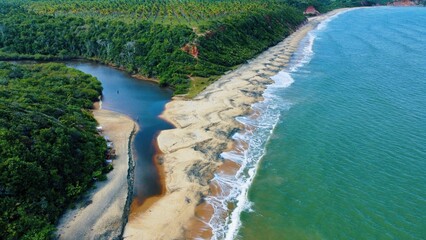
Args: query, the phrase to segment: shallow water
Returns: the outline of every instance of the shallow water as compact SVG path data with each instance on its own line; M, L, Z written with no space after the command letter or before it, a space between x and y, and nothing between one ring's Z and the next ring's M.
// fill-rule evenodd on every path
M135 161L136 165L135 172L134 197L140 202L151 196L161 194L161 187L157 170L153 160L153 156L156 150L154 142L159 131L166 129L171 129L171 125L158 117L164 109L166 103L170 101L172 94L170 90L158 87L157 84L136 79L121 71L110 67L94 63L84 62L67 62L67 66L72 67L96 77L102 82L103 90L103 95L102 108L126 114L134 120L138 122L140 129L137 133L133 142Z
M253 143L242 161L248 163L245 170L247 176L258 167L256 176L247 197L249 201L234 201L244 205L242 215L229 220L222 236L229 236L233 227L239 230L236 239L426 239L426 57L426 8L371 8L351 11L340 15L310 34L294 57L292 65L286 70L290 75L282 74L277 80L294 82L288 87L273 87L266 92L264 103L260 103L263 117L254 124L259 128L247 141L260 140ZM234 198L246 198L242 195ZM240 218L243 226L238 224Z

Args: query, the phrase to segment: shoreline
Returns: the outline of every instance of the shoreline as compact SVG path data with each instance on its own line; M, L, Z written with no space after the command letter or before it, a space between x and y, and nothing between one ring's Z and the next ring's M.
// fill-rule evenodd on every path
M92 113L98 124L103 127L103 136L108 136L113 143L117 156L113 161L114 169L107 174L107 180L96 182L94 189L88 191L80 202L76 203L76 208L67 210L58 221L56 234L58 239L97 239L101 238L116 239L121 238L127 218L129 199L129 189L133 190L131 175L133 165L131 143L133 140L134 134L138 129L138 125L126 115L108 110L99 109L99 103L95 103Z
M155 148L156 150L154 155L152 158L152 160L158 173L161 187L161 192L159 195L155 195L148 198L141 202L138 199L134 198L133 199L130 205L130 211L127 218L131 219L135 214L131 213L134 212L144 212L148 210L151 205L152 205L165 194L166 190L165 185L165 175L161 160L160 159L163 153L161 151L158 146L158 142L157 142L156 138L154 139L155 143Z
M209 183L225 160L220 156L225 150L233 149L234 143L231 137L237 132L246 130L244 126L236 121L236 117L249 115L252 104L259 102L263 99L262 95L266 88L273 82L271 78L284 68L290 61L292 55L297 49L301 40L321 23L330 17L349 9L338 9L328 13L312 18L295 32L281 42L265 51L237 69L223 76L217 81L213 83L192 100L184 100L175 97L167 106L161 117L174 125L175 129L162 131L157 138L157 142L162 154L166 193L162 196L156 198L145 211L133 214L126 227L123 237L130 239L176 239L184 237L195 238L199 237L206 238L211 237L211 230L206 229L209 225L207 219L211 219L211 210L203 210L206 196L211 196L212 192L221 191Z

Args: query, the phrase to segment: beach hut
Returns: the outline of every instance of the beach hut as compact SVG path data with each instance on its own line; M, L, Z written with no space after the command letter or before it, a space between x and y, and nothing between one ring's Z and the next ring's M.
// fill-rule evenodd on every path
M318 15L321 13L315 9L314 6L310 5L312 6L307 7L305 11L304 10L304 15L308 15L313 16Z

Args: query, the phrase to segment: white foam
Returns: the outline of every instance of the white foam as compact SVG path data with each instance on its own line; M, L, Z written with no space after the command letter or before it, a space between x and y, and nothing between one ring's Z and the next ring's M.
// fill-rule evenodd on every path
M222 153L221 156L225 159L233 161L237 163L241 166L235 175L228 175L225 173L216 173L212 181L222 189L221 193L217 196L211 196L206 198L207 202L212 205L214 212L213 216L207 224L211 227L213 235L212 240L224 239L229 240L236 238L241 224L240 214L244 211L252 211L252 204L248 198L248 191L254 179L260 162L266 151L266 145L270 138L275 127L279 121L281 111L288 109L291 106L275 93L290 86L294 81L290 73L298 71L301 67L310 62L314 54L313 47L318 31L324 30L327 26L329 22L336 18L339 14L336 15L324 21L314 30L308 33L307 37L303 40L300 47L288 68L287 71L281 71L276 75L270 78L275 82L267 87L263 95L264 101L252 104L252 109L258 114L255 116L238 117L237 120L246 126L248 130L243 133L237 133L232 136L236 144L236 150ZM248 149L243 148L248 145ZM233 205L233 209L228 208Z
M315 40L317 36L316 32L312 31L310 31L307 35L302 41L298 50L293 57L293 64L290 64L289 68L289 72L295 72L299 70L302 67L310 62L314 55L313 47L314 45Z
M251 106L260 114L255 118L248 116L236 118L238 121L250 127L254 127L254 131L247 131L243 134L237 132L233 137L238 149L220 154L224 158L242 165L235 175L227 175L224 173L216 173L212 182L218 185L223 191L217 196L206 197L206 201L213 206L214 214L208 224L213 229L213 235L212 239L231 239L235 238L241 225L240 214L244 211L251 211L252 204L249 201L247 196L249 188L257 172L258 164L265 153L265 146L272 134L272 132L279 120L280 114L282 107L282 101L277 101L276 91L290 86L294 81L289 73L282 71L272 78L275 82L269 86L264 93L264 100ZM230 204L234 206L234 209L229 209ZM244 145L248 145L248 149L243 148Z
M274 84L269 87L273 88L285 88L290 86L294 81L294 80L290 75L290 74L284 71L280 71L279 73L272 77L271 78L273 81L274 79Z
M335 19L343 13L344 13L353 9L348 9L338 13L330 17L323 21L313 30L309 32L305 38L301 41L300 46L298 50L293 57L292 63L289 67L289 71L290 73L298 71L302 67L307 64L311 61L314 55L313 46L319 32L323 31L328 27L329 23Z
M320 31L325 30L329 23L334 20L342 14L348 11L352 10L354 9L349 9L342 11L332 16L327 18L327 19L323 21L317 26L315 30Z

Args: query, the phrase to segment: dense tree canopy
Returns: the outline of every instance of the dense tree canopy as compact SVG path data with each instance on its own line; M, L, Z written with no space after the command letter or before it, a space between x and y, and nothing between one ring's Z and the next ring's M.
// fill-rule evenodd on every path
M162 86L168 86L174 89L176 94L186 93L191 86L191 79L202 77L206 78L221 75L235 65L243 63L284 38L296 29L305 19L302 12L307 6L314 5L321 13L335 8L381 4L386 4L389 0L162 0L98 0L94 1L78 0L1 0L0 5L0 59L46 59L85 58L117 66L129 72L152 78L157 78Z
M129 72L157 78L162 86L171 86L177 94L186 93L191 86L191 79L205 78L207 83L214 81L215 77L250 59L287 36L306 20L301 11L311 4L323 13L333 8L385 4L387 0L161 0L1 0L0 5L0 60L29 59L44 60L78 58L90 59L122 68ZM60 214L87 189L91 186L94 178L107 171L102 162L106 148L105 141L96 134L95 127L96 123L88 110L101 93L102 88L97 80L87 75L59 64L25 65L16 65L0 62L0 239L45 239L49 237Z
M88 109L101 93L102 87L96 79L83 73L60 64L24 65L17 65L0 62L0 239L44 239L49 237L58 218L68 205L74 201L86 190L91 186L93 177L97 177L105 171L104 160L106 147L105 140L96 133L96 123Z
M305 19L301 11L289 6L283 1L270 0L266 1L230 0L206 1L184 0L151 1L133 0L129 1L119 0L80 1L62 0L58 1L48 0L5 0L0 3L0 58L5 59L32 59L73 58L82 57L121 67L129 72L159 79L161 85L173 87L176 93L185 93L190 86L190 77L206 77L222 74L233 66L243 63L265 49L281 40L297 28Z

